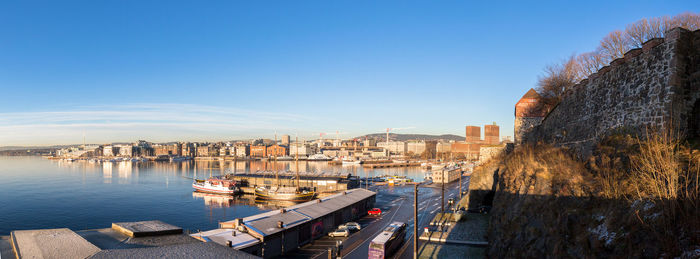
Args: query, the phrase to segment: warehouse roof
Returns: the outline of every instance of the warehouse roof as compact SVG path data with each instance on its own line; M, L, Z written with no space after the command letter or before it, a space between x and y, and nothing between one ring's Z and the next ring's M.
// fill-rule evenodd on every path
M247 228L263 236L271 235L306 222L314 220L368 198L373 196L377 193L364 189L353 189L345 192L329 196L325 198L311 201L292 206L282 210L272 211L244 218L243 222ZM279 222L283 222L282 228L278 227Z

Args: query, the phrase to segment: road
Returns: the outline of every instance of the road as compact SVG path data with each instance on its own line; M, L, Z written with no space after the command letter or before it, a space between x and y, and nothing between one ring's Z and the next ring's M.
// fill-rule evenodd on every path
M367 258L370 241L392 222L397 221L404 222L408 224L406 242L395 254L393 258L413 258L413 185L404 186L374 186L369 189L378 193L375 205L384 212L380 217L366 216L357 221L362 226L361 230L346 238L340 238L322 237L283 257L286 258L328 258L328 248L335 248L338 241L342 241L341 258ZM440 185L435 186L419 186L418 223L418 230L420 234L423 228L427 226L432 218L440 211L441 191ZM447 210L447 199L452 198L458 199L458 181L445 185L445 207ZM463 182L463 190L467 189L469 177L464 177Z

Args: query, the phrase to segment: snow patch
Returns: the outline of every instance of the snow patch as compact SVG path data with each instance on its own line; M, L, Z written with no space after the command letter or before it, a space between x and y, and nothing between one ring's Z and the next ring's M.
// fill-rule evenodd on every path
M645 220L653 219L651 220L658 218L661 214L661 212L658 212L654 213L650 215L646 215L644 216Z
M616 237L617 234L614 232L608 231L607 227L605 223L599 224L596 228L592 229L589 228L588 231L593 234L597 235L599 240L604 240L606 246L609 246Z
M700 258L700 248L699 248L692 251L687 251L682 254L680 258Z
M632 208L635 209L641 208L643 211L647 211L655 207L655 205L653 202L646 200L635 200L631 205Z

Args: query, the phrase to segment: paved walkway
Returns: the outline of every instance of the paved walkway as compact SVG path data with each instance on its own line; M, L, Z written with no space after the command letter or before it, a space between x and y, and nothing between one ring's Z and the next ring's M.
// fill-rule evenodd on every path
M422 241L426 243L419 252L419 258L486 258L486 248L483 244L487 242L487 231L489 216L488 214L472 213L466 213L460 222L450 222L445 232L432 232L429 237L424 236L423 238L430 238L431 242ZM456 244L458 243L472 243L476 245ZM440 220L438 214L434 220ZM437 231L437 227L433 230ZM463 200L469 198L465 197Z

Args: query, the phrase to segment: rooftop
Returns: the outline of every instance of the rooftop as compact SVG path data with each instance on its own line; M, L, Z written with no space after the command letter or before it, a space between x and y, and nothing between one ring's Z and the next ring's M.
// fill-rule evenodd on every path
M250 254L220 245L201 242L189 235L181 234L182 230L178 227L158 221L142 221L140 222L132 222L114 223L112 228L77 231L73 231L67 228L53 229L25 230L13 231L10 238L4 236L0 240L0 254L4 257L13 258L16 252L20 258L157 258L219 258L224 257L247 258L260 258Z
M377 193L364 189L354 189L320 199L311 201L295 205L282 210L277 210L248 217L242 219L245 226L249 229L263 236L272 235L284 230L321 217L370 197ZM282 228L278 228L278 222L282 222Z

